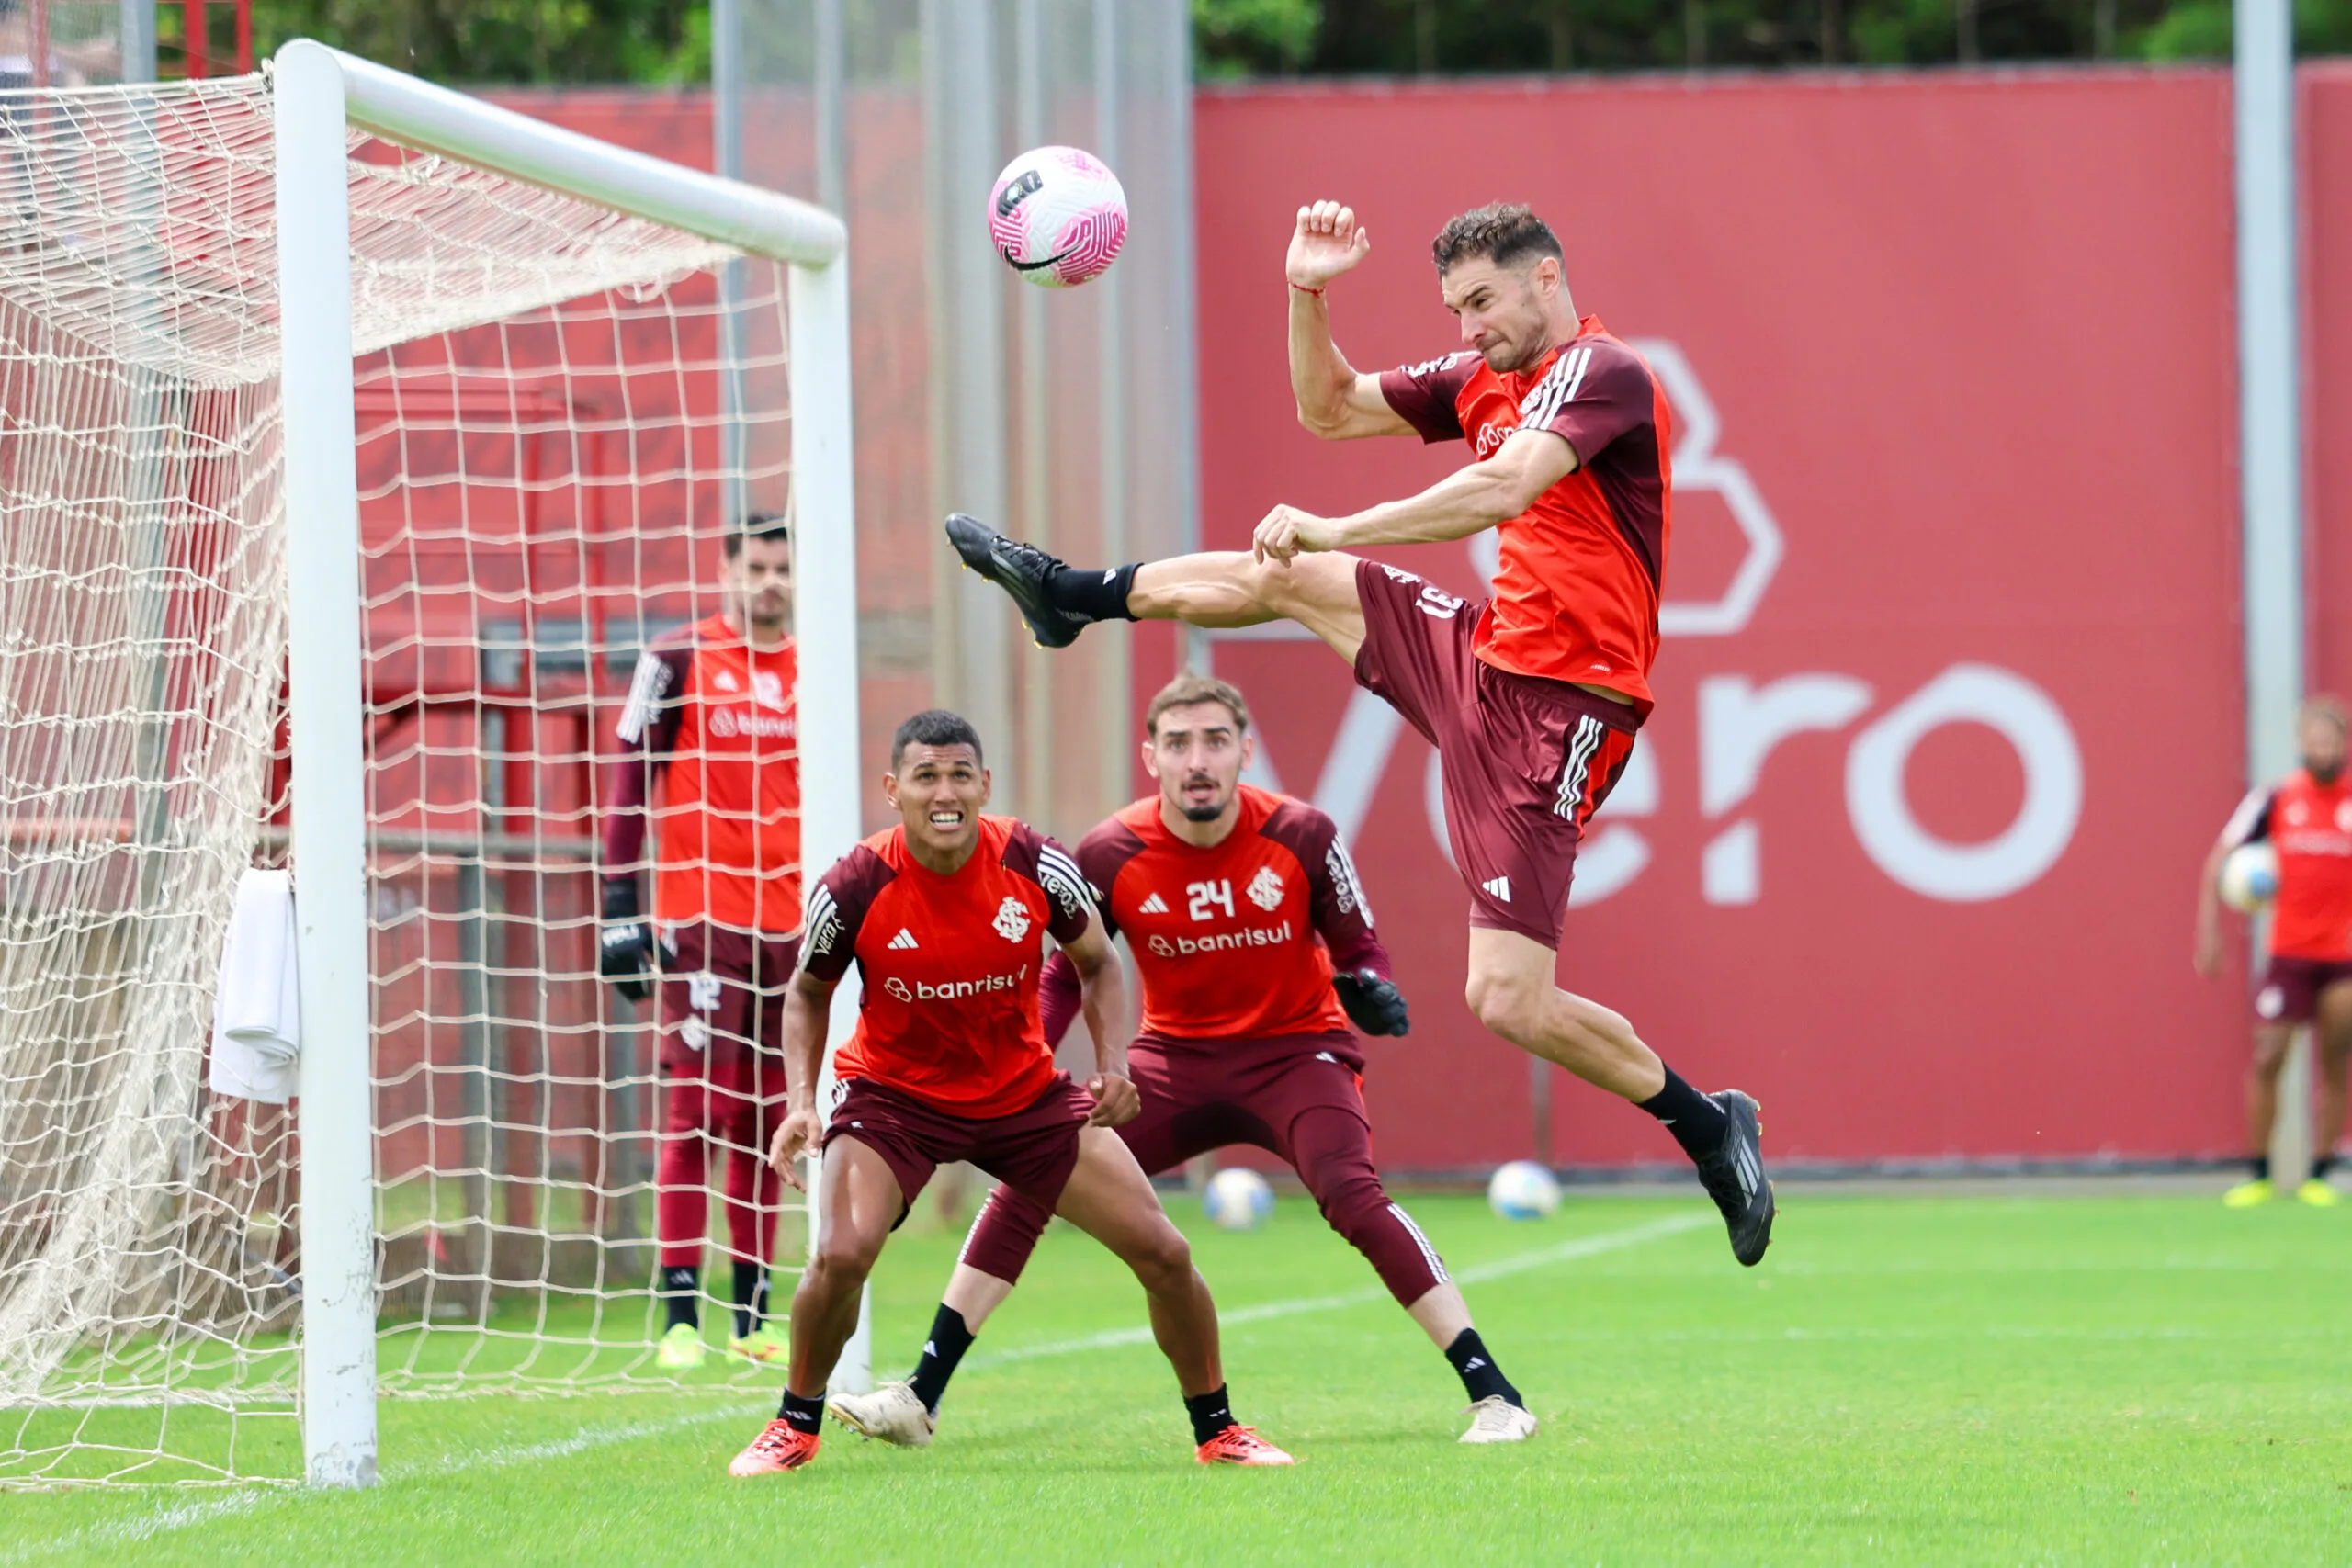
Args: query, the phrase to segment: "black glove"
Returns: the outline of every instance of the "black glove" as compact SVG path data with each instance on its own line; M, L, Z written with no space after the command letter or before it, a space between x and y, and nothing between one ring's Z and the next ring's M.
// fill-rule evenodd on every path
M600 930L599 976L613 982L622 996L639 1004L650 999L654 990L650 972L653 943L652 927L642 919L637 879L633 876L608 876L604 879L603 920Z
M1361 1032L1371 1036L1403 1036L1409 1033L1410 1022L1407 1000L1394 983L1369 967L1351 973L1334 973L1332 986L1347 1015Z

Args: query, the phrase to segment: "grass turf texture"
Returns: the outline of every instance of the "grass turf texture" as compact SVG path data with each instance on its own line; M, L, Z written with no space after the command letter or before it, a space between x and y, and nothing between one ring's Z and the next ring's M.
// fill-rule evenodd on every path
M1136 1324L1134 1284L1087 1240L1059 1226L965 1364L933 1449L912 1453L860 1442L830 1424L818 1464L797 1474L736 1483L722 1469L772 1407L738 1385L705 1393L389 1403L382 1409L385 1482L368 1494L142 1489L0 1495L0 1564L734 1562L813 1555L833 1562L1451 1562L1480 1553L1543 1562L2339 1562L2352 1559L2352 1382L2345 1376L2352 1233L2343 1216L2283 1205L2239 1214L2197 1200L1798 1200L1785 1209L1772 1255L1757 1271L1736 1269L1715 1224L1668 1230L1699 1203L1574 1198L1548 1224L1505 1225L1472 1199L1420 1196L1410 1206L1458 1273L1516 1269L1467 1290L1486 1339L1546 1423L1523 1447L1458 1446L1460 1388L1442 1359L1304 1201L1285 1200L1261 1233L1221 1235L1173 1201L1231 1324L1225 1350L1238 1415L1300 1456L1295 1471L1208 1471L1194 1465L1171 1378L1148 1343L1019 1355ZM875 1277L877 1371L898 1376L910 1361L959 1238L941 1232L898 1237ZM1250 1316L1245 1308L1337 1296L1339 1303Z

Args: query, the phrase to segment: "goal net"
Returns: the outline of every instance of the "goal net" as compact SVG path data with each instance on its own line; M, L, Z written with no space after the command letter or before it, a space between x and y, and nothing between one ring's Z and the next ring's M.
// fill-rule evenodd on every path
M322 417L287 367L317 333L281 272L278 186L287 73L144 88L0 93L0 1484L300 1478L322 1408L320 1353L334 1312L375 1360L333 1442L366 1448L312 1479L371 1476L374 1396L773 1388L779 1370L725 1356L732 1239L723 1168L760 1151L712 1148L702 1370L658 1367L654 1179L662 1101L656 1019L596 979L598 844L616 718L640 649L662 632L716 613L721 533L748 512L798 510L803 577L817 532L848 528L845 506L812 513L786 349L811 323L783 245L755 255L758 220L822 234L822 213L628 155L344 60L355 78L342 166L348 206L348 365L350 419L334 505L288 476ZM215 997L229 919L246 869L290 864L303 922L300 1094L223 1080L214 1059ZM804 762L854 726L854 643L820 644L802 615L804 687L831 682L821 725L802 724ZM322 625L356 627L356 684L289 631L337 592ZM798 1201L751 1226L773 1233L779 1318L809 1220ZM304 530L332 539L339 511L357 525L340 575L299 570ZM319 997L333 941L366 956L356 999ZM306 796L361 802L348 887L333 823ZM351 755L305 761L302 732L357 717ZM356 1217L361 1290L335 1293L336 1227ZM320 1086L345 1081L368 1122L337 1127ZM360 1008L352 1040L317 1028L331 1004ZM314 935L337 908L364 911L364 929ZM855 831L813 818L805 852Z

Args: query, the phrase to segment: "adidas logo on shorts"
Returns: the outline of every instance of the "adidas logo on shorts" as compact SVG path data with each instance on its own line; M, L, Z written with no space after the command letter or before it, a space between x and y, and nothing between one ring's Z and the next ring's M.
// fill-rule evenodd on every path
M902 927L887 945L889 950L914 950L920 945L910 930Z
M1169 907L1159 894L1154 891L1137 908L1138 914L1165 914L1169 912Z
M1508 876L1499 876L1482 884L1483 889L1499 900L1505 902L1510 902L1510 891Z

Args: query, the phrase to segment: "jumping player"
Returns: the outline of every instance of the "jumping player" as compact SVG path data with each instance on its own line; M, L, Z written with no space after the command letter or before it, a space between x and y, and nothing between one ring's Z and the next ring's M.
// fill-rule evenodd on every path
M1490 205L1450 220L1433 243L1443 301L1459 319L1463 350L1380 375L1355 372L1332 341L1326 290L1368 254L1369 237L1349 208L1323 201L1300 209L1288 254L1290 374L1301 423L1326 440L1386 435L1467 441L1476 460L1419 495L1333 519L1279 505L1258 525L1250 549L1081 571L958 514L945 527L964 562L1006 589L1041 646L1063 647L1094 620L1162 618L1222 628L1288 618L1307 627L1351 664L1358 682L1385 699L1440 750L1449 841L1471 897L1467 1003L1489 1031L1635 1103L1668 1126L1726 1220L1735 1257L1751 1266L1766 1252L1776 1208L1762 1170L1757 1103L1736 1089L1703 1096L1661 1062L1621 1015L1555 987L1557 950L1579 835L1623 771L1652 701L1648 682L1672 512L1668 401L1645 360L1572 304L1554 232L1526 207ZM1467 604L1398 569L1341 553L1345 547L1457 540L1496 527L1501 559L1492 600Z
M897 731L885 791L902 825L868 840L831 868L811 896L800 968L787 993L784 1031L790 1102L769 1151L773 1166L797 1186L794 1160L821 1135L814 1101L832 991L854 961L864 992L857 1032L835 1059L842 1091L822 1135L820 1245L794 1296L788 1384L778 1416L729 1465L738 1477L799 1468L817 1455L826 1382L856 1323L860 1290L887 1239L940 1163L968 1159L1042 1211L1059 1213L1111 1248L1144 1283L1155 1337L1175 1370L1203 1463L1288 1464L1289 1457L1233 1420L1222 1374L1215 1306L1188 1249L1114 1127L1136 1116L1140 1101L1114 1029L1122 1010L1120 972L1080 873L1062 849L1018 820L981 815L990 789L978 735L962 717L934 709L913 716ZM1074 968L1098 1070L1083 1090L1055 1068L1040 1019L1039 980L1048 932Z
M610 773L612 808L605 823L600 972L631 1000L648 1000L655 983L648 965L658 961L663 1118L657 1168L658 1267L667 1324L655 1358L665 1370L692 1370L707 1355L698 1324L699 1269L707 1233L708 1159L724 1161L725 1206L733 1257L731 1353L767 1362L784 1356L785 1339L764 1325L780 1185L761 1156L785 1096L780 1044L784 988L794 969L801 908L796 642L786 632L791 604L791 545L782 519L755 514L722 540L721 611L658 642L641 656L616 731L623 750ZM644 852L648 803L656 798L653 921L644 919L636 868Z
M2210 978L2221 966L2219 879L2223 862L2238 846L2267 839L2277 851L2278 870L2267 969L2255 996L2254 1055L2245 1083L2245 1128L2252 1176L2223 1193L2230 1207L2252 1207L2276 1197L2267 1149L2278 1113L2278 1079L2297 1027L2312 1024L2320 1076L2316 1143L2309 1176L2295 1188L2296 1198L2312 1206L2334 1206L2342 1200L2326 1179L2335 1163L2334 1144L2344 1127L2352 1060L2352 788L2346 780L2347 713L2337 698L2322 695L2308 699L2298 714L2297 736L2303 766L2274 787L2253 790L2233 815L2207 857L2200 884L2195 959L2197 972Z
M1348 1022L1373 1035L1404 1035L1410 1021L1347 852L1329 817L1303 803L1238 784L1254 749L1243 694L1225 682L1186 674L1161 690L1147 707L1143 761L1159 793L1124 808L1087 835L1077 854L1109 932L1125 931L1143 985L1145 1016L1128 1058L1144 1103L1140 1116L1117 1129L1145 1171L1157 1174L1227 1144L1254 1144L1292 1164L1334 1228L1359 1248L1460 1375L1473 1406L1465 1443L1521 1441L1538 1424L1482 1343L1461 1295L1426 1236L1380 1185L1360 1084L1363 1055ZM835 1417L864 1435L910 1447L930 1443L944 1386L987 1317L1012 1291L1049 1216L1011 1189L999 1189L977 1218L910 1379L831 1402ZM1046 1038L1056 1040L1076 1010L1077 975L1057 956L1046 967Z

